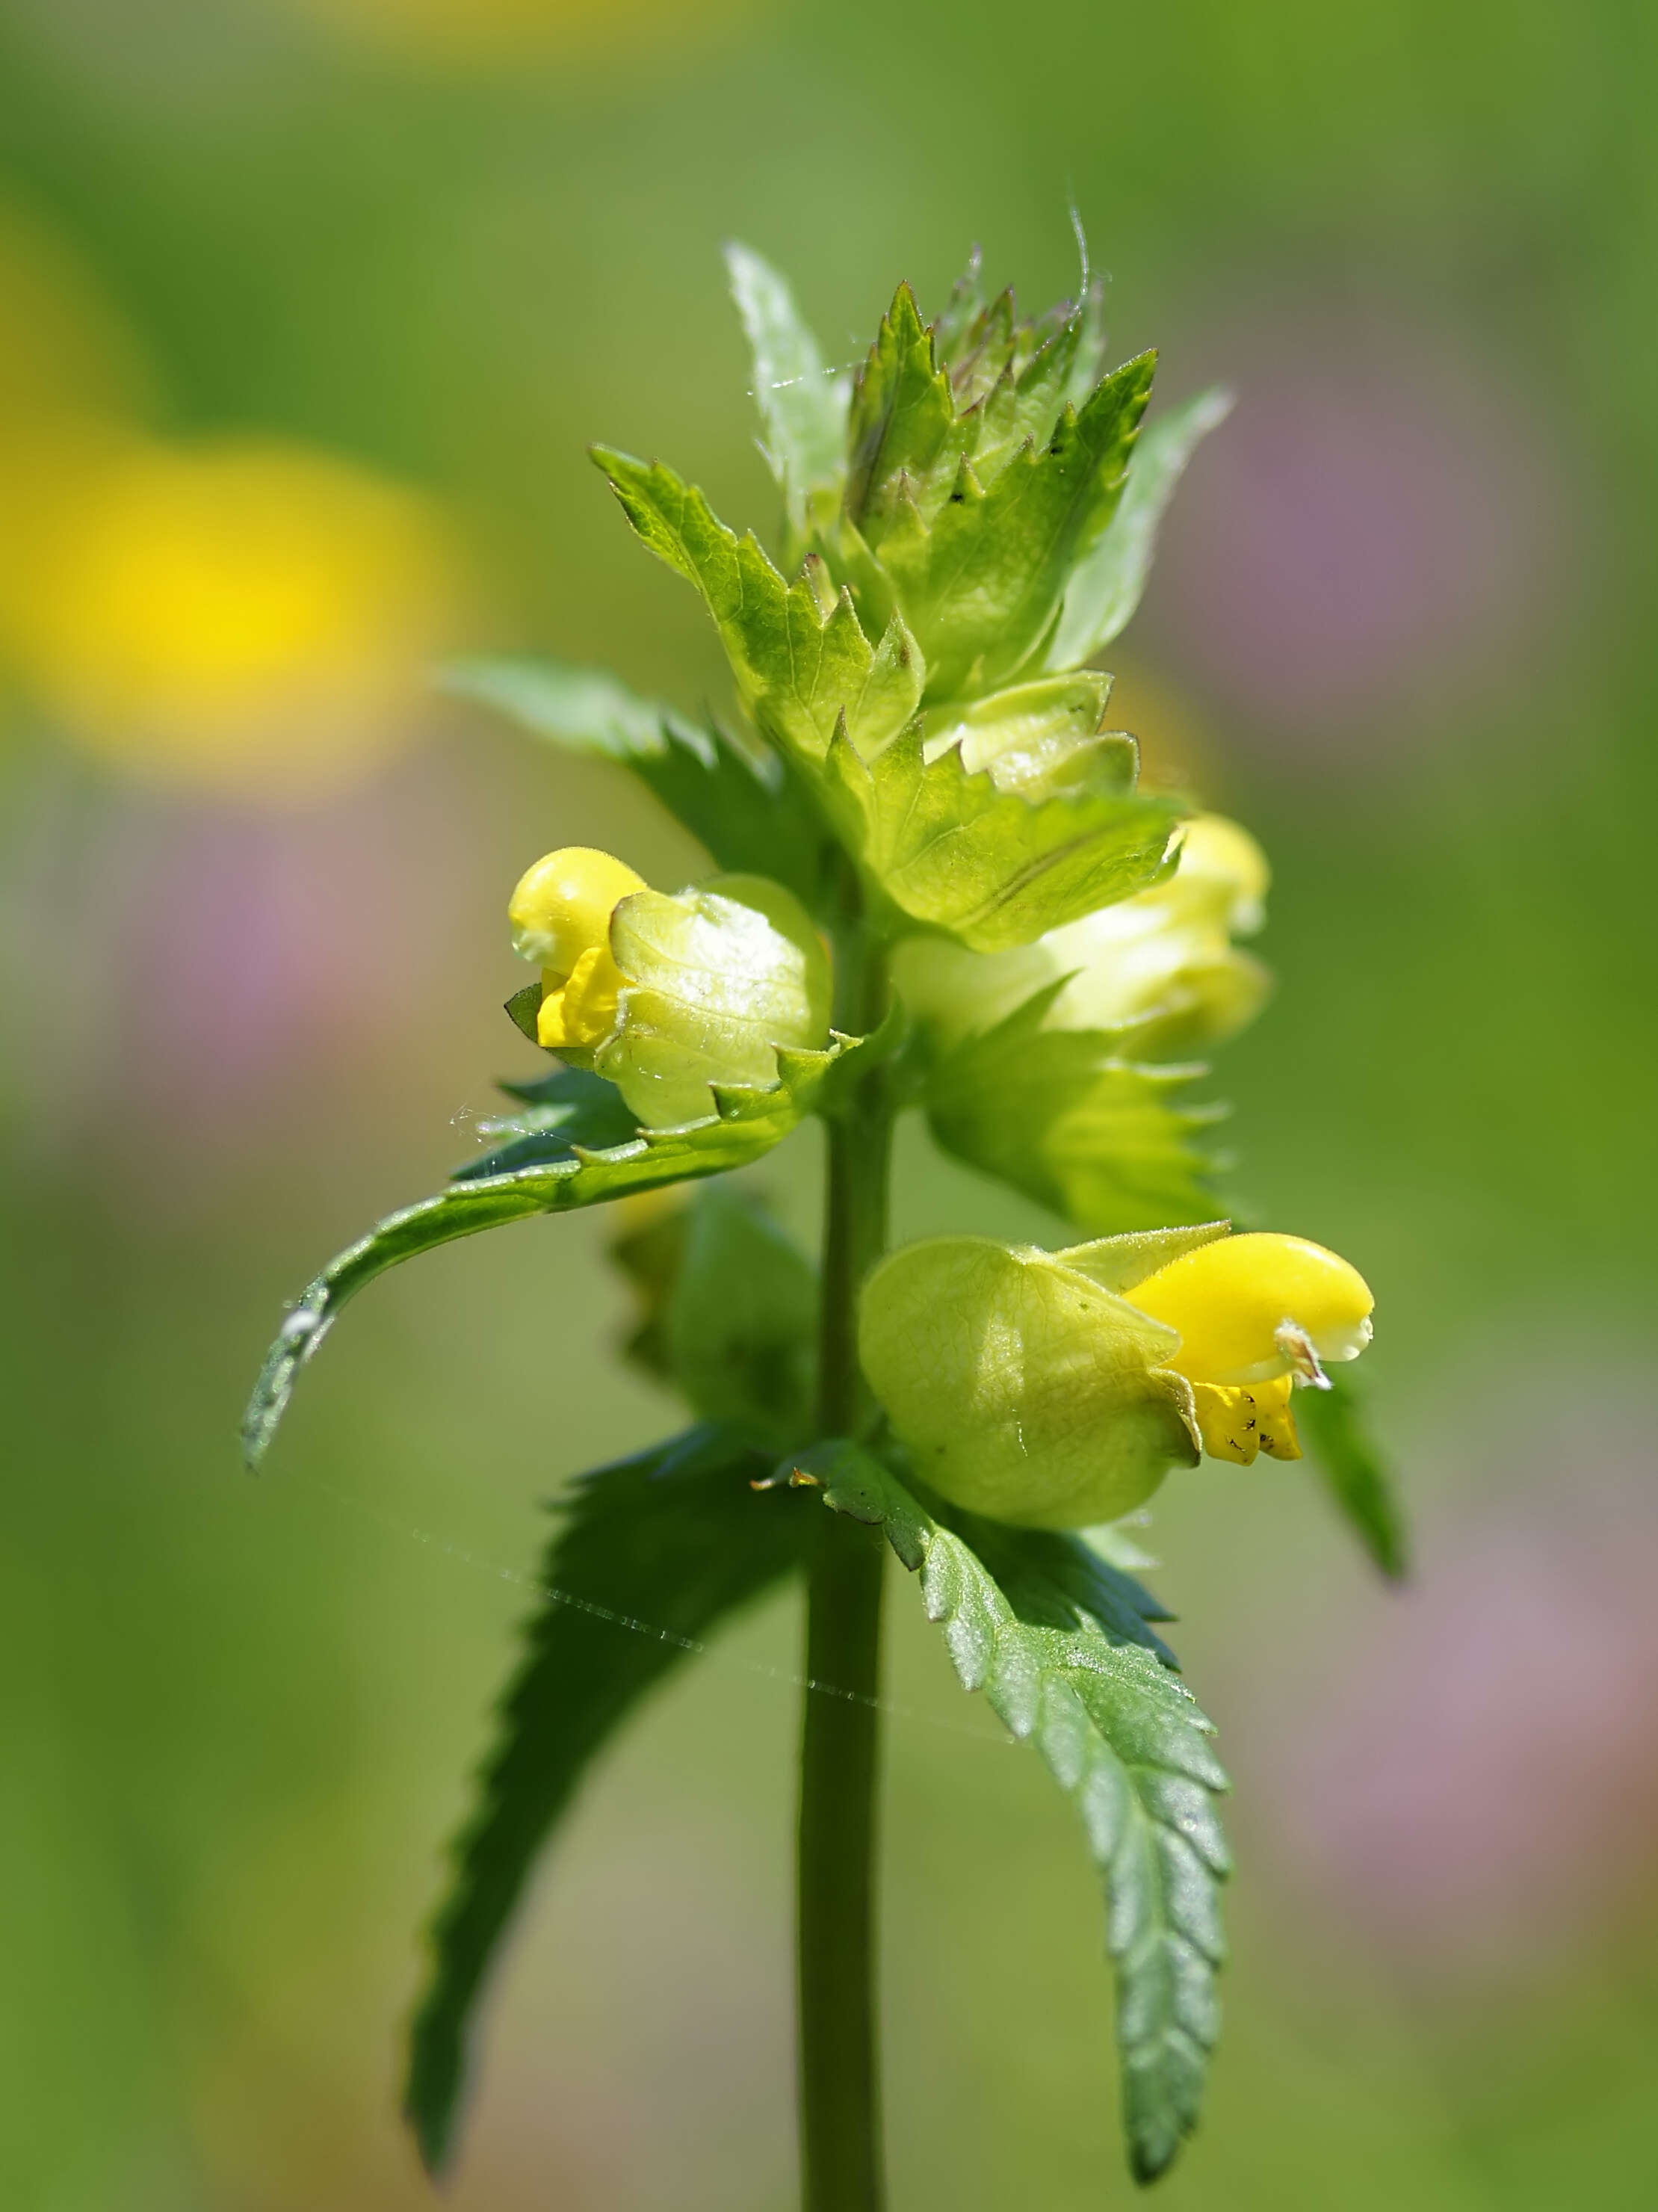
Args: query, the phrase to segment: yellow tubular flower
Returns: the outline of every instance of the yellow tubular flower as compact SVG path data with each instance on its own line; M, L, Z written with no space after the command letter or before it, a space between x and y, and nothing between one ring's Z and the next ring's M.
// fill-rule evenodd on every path
M1127 1296L1136 1309L1179 1331L1181 1346L1166 1364L1192 1383L1205 1448L1213 1456L1248 1464L1260 1450L1285 1459L1300 1456L1289 1396L1295 1378L1326 1388L1321 1363L1355 1358L1370 1340L1373 1297L1363 1278L1339 1256L1307 1240L1278 1234L1246 1234L1202 1244L1135 1285Z
M590 1049L602 1042L614 1024L622 977L609 951L610 917L622 899L647 888L642 878L615 857L593 848L566 848L544 855L519 880L508 906L515 951L543 969L544 997L537 1021L538 1041L544 1048Z

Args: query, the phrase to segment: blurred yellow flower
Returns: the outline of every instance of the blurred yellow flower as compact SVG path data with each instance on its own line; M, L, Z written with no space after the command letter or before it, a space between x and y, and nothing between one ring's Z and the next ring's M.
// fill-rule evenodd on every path
M180 443L151 435L141 420L146 383L140 350L70 254L27 219L0 204L0 674L66 737L132 774L282 799L339 787L386 757L414 731L429 659L447 641L459 594L459 564L431 504L353 463L298 445L257 436Z
M34 473L33 529L0 568L0 629L23 684L65 732L114 764L159 780L203 782L281 799L337 787L389 755L409 732L425 663L442 641L455 590L452 565L435 518L420 498L344 461L276 441L235 440L187 446L89 436Z

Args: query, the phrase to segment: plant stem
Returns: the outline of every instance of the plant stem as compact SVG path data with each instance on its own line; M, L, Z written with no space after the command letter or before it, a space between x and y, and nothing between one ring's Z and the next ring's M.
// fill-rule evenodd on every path
M880 1619L885 1545L880 1531L827 1511L821 1516L809 1578L798 1863L799 2062L803 2212L879 2212L884 2200L877 2051L875 1980L875 1866ZM829 1122L819 1386L821 1433L826 1437L858 1434L872 1408L856 1355L856 1300L861 1278L885 1246L892 1111L879 1066L855 1085L841 1112ZM853 922L837 943L837 1025L865 1035L881 1020L888 985L881 951Z

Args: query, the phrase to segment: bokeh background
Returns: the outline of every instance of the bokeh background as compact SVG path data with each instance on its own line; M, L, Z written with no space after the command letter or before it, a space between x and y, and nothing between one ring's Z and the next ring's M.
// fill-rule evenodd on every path
M786 267L834 358L851 362L900 275L935 307L972 242L1038 307L1073 285L1072 201L1109 271L1117 352L1161 343L1165 396L1230 380L1237 412L1195 463L1120 669L1121 720L1272 849L1277 1002L1219 1070L1249 1206L1353 1255L1381 1299L1371 1375L1418 1524L1414 1583L1382 1592L1303 1470L1204 1468L1159 1498L1151 1530L1183 1655L1236 1778L1236 1960L1209 2121L1162 2197L1174 2208L1644 2208L1658 2199L1658 1496L1651 1480L1654 993L1658 18L1617 0L1294 0L770 6L654 0L7 0L0 14L0 1121L3 1141L0 2197L22 2212L399 2212L432 2201L394 2118L398 2047L428 1911L560 1481L674 1418L612 1355L623 1308L597 1219L547 1223L451 1249L380 1286L341 1328L258 1484L235 1462L238 1407L282 1303L326 1253L472 1150L493 1075L524 1072L501 908L519 867L555 842L611 844L665 880L695 863L679 835L601 766L554 760L428 695L421 672L453 642L550 649L696 706L720 673L693 597L635 546L581 450L592 435L674 458L736 520L771 520L717 248L736 233ZM780 1601L659 1700L606 1764L525 1917L490 2008L456 2209L785 2208L793 2202L788 1902L796 1615ZM884 1946L895 2204L909 2211L1123 2203L1097 1897L1066 1808L955 1686L907 1590L895 1589ZM912 1139L902 1221L1041 1225ZM815 1165L806 1138L769 1171L806 1219Z

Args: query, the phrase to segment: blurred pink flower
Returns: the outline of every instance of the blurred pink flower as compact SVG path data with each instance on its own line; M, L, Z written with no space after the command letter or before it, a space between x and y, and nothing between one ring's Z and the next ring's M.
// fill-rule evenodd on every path
M1454 1523L1424 1539L1420 1580L1370 1616L1368 1633L1333 1643L1305 1708L1276 1715L1279 1838L1301 1875L1403 1964L1478 1973L1569 1947L1624 1905L1632 1887L1649 1880L1658 1836L1658 1509L1645 1433L1605 1434L1588 1419L1563 1431L1543 1481L1520 1477L1463 1504Z
M1191 349L1238 390L1236 411L1199 456L1171 514L1165 554L1148 612L1166 657L1198 677L1260 730L1260 742L1300 761L1358 752L1357 738L1388 722L1386 752L1413 717L1421 720L1512 674L1512 664L1533 665L1572 562L1558 428L1457 335L1376 309L1274 312L1206 334Z

